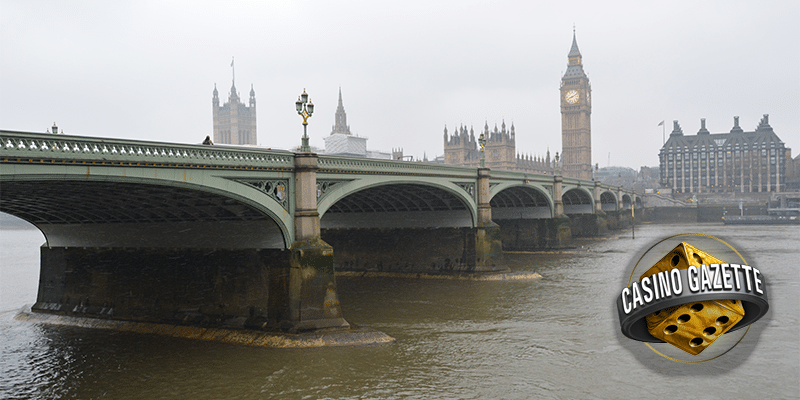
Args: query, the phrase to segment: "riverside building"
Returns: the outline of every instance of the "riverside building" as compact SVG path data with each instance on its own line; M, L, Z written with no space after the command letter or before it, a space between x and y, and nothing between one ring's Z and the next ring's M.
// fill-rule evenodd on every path
M706 128L704 119L700 119L701 126L696 135L685 135L676 119L673 123L673 131L659 152L660 170L660 183L662 187L672 189L674 193L775 192L784 190L786 171L786 159L792 154L769 125L768 114L765 114L754 131L744 131L739 125L739 116L734 117L734 125L730 132L712 134Z

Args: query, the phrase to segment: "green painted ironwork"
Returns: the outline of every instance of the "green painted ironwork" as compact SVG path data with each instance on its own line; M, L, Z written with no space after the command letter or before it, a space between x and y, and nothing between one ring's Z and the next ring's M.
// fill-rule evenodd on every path
M288 244L294 241L294 152L253 147L171 143L39 133L0 131L0 160L3 164L0 180L93 180L164 185L204 191L234 198L271 216L280 225ZM424 185L438 188L451 193L467 206L476 222L477 214L477 168L427 163L318 155L317 186L317 207L320 215L342 198L361 190L384 185ZM554 175L492 170L490 180L490 199L502 191L517 186L531 187L545 196L552 209L554 202ZM562 178L562 195L573 189L578 189L593 198L594 181L584 181L572 178ZM600 192L611 194L619 205L618 193L631 195L631 191L600 184Z

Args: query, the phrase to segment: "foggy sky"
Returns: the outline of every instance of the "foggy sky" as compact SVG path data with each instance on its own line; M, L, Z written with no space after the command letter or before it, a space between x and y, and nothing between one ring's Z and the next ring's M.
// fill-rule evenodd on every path
M368 149L386 151L402 146L406 155L434 157L443 153L443 129L465 124L479 131L485 125L515 124L518 152L540 155L561 150L560 81L567 65L574 24L584 66L592 85L592 160L602 167L609 163L636 168L656 165L663 137L658 122L665 120L667 137L676 118L686 134L696 134L704 117L711 133L729 132L737 115L744 130L754 130L763 114L770 114L770 125L796 156L800 147L800 3L791 1L650 2L408 1L350 2L302 1L192 2L0 1L0 129L43 132L55 122L67 134L190 143L198 143L213 132L211 98L215 83L224 103L232 84L231 57L235 57L236 87L245 102L252 83L257 99L258 142L262 146L285 149L300 145L302 121L293 104L305 87L316 107L308 128L312 146L324 147L323 137L331 133L340 85L351 132L369 138Z

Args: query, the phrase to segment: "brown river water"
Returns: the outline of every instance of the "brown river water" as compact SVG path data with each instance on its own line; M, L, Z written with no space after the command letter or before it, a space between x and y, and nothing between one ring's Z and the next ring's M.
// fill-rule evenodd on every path
M164 399L179 398L206 399L382 399L405 398L446 399L517 399L718 398L797 399L800 392L800 228L783 226L732 226L687 224L639 226L633 241L628 230L604 239L579 241L575 250L561 253L507 253L504 258L513 271L539 271L541 279L514 281L469 281L422 279L337 277L339 295L345 318L353 324L372 327L397 339L392 344L301 349L257 348L160 336L37 324L13 319L20 307L35 302L39 270L38 247L45 241L37 230L0 230L0 399ZM687 364L664 359L641 343L625 338L620 332L615 301L630 275L630 265L654 242L669 235L695 231L723 238L746 256L749 263L759 267L766 278L770 304L769 313L753 325L739 344L725 355L705 363Z

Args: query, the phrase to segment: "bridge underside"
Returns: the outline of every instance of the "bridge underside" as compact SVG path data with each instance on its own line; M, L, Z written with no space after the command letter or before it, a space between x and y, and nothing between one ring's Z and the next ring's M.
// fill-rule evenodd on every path
M602 211L606 212L615 211L617 208L617 202L615 196L610 192L606 191L606 192L601 193L601 207Z
M501 229L502 246L503 250L527 250L560 247L565 243L569 235L564 229L559 230L559 226L563 225L564 221L552 218L553 214L553 206L542 192L532 187L526 186L514 186L498 192L490 201L493 221L499 225Z
M594 201L588 193L580 189L572 189L567 191L563 194L562 199L564 206L564 213L568 215L579 214L593 214Z
M338 301L322 302L328 297L336 298L331 273L319 273L297 285L290 281L295 252L286 249L282 232L272 218L237 200L217 194L177 187L151 184L97 181L21 181L5 180L2 184L1 211L20 217L36 225L45 235L47 242L41 249L41 268L39 290L34 311L114 319L283 331L298 331L348 326L341 316Z
M2 185L2 200L0 210L27 220L43 231L49 247L182 248L209 249L244 249L286 248L283 235L275 222L268 216L238 201L211 193L174 187L148 184L93 181L4 181Z
M473 217L467 205L455 195L441 188L417 184L395 184L370 187L353 193L341 199L330 207L321 218L321 239L333 246L337 270L368 270L402 272L473 272L498 268L499 242L496 251L487 250L485 238L481 227L473 227Z
M454 195L440 188L415 184L396 184L371 187L354 193L339 200L326 211L320 222L322 229L413 228L472 227L472 216L466 205Z

